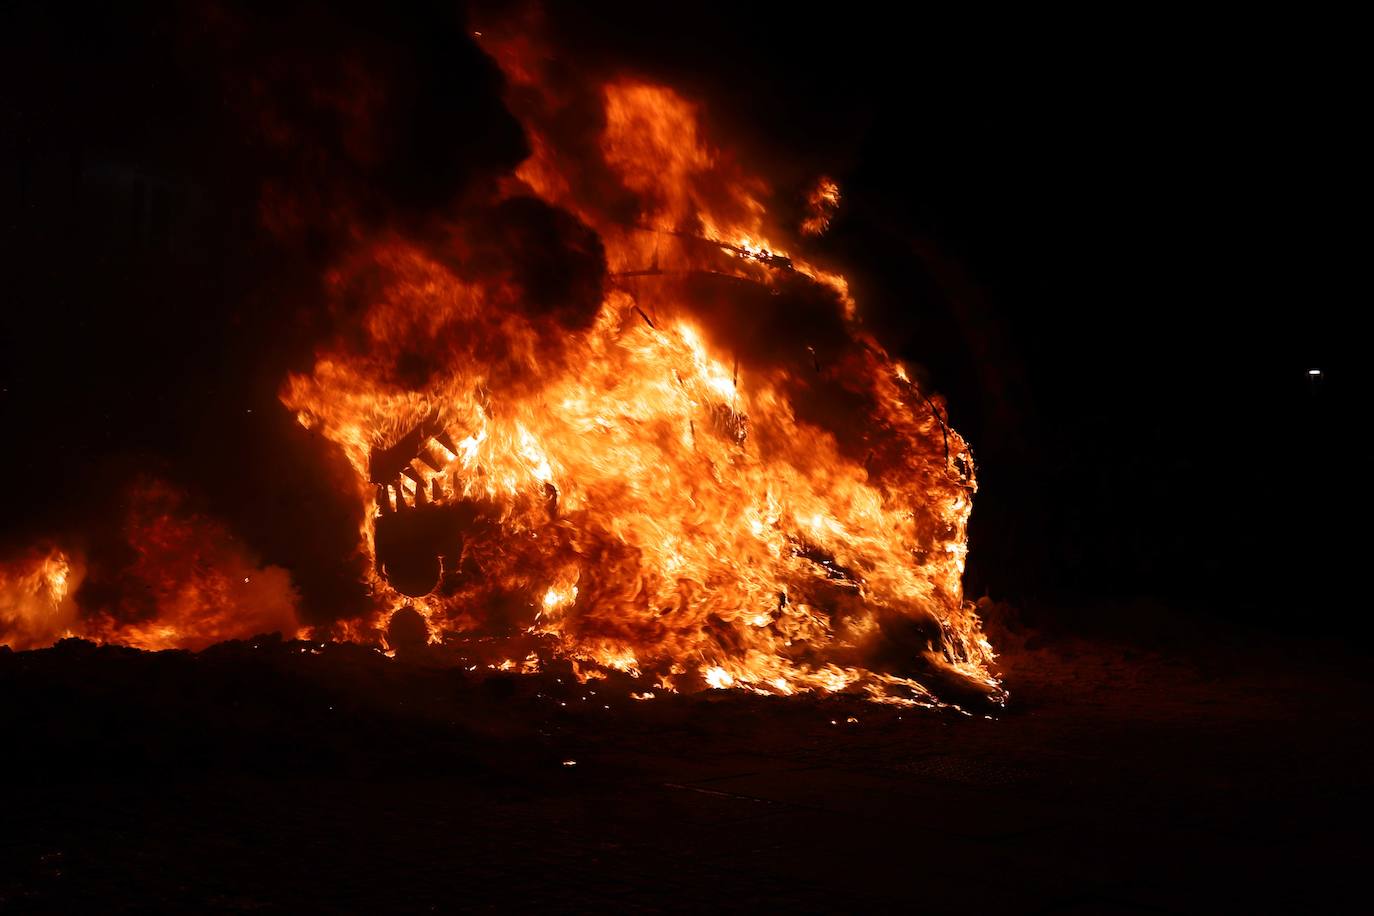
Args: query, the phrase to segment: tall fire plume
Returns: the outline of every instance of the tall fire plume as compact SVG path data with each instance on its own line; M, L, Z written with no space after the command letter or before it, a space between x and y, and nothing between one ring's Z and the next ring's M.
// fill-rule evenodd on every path
M425 618L432 642L471 632L518 634L584 667L623 670L667 689L738 686L769 693L851 689L894 700L929 701L948 684L998 694L989 666L993 655L960 588L975 475L967 444L944 420L940 401L925 394L862 328L844 279L783 250L763 202L770 189L711 142L699 108L667 87L621 77L587 89L552 79L529 41L489 37L483 40L510 80L508 103L524 125L532 153L488 200L457 216L439 241L389 236L360 249L329 278L346 331L320 351L312 373L290 377L280 397L302 422L342 447L355 470L364 519L359 536L373 565L378 631L389 612L409 604ZM827 182L826 215L839 191Z
M502 667L530 668L554 658L570 661L584 678L618 670L658 689L743 688L770 694L847 691L898 704L1003 697L989 645L961 588L976 475L967 443L947 424L941 398L924 391L865 329L844 277L805 259L799 240L825 232L842 199L835 181L818 179L794 227L769 216L770 183L746 171L712 135L702 107L670 88L635 77L571 80L529 35L486 31L481 41L507 77L507 105L523 125L530 153L515 172L462 199L437 229L361 233L325 278L337 333L318 347L313 368L286 378L279 399L303 424L341 449L355 472L359 549L368 561L371 612L313 633L398 647L398 620L410 618L432 646L486 645ZM131 573L148 581L148 608L79 613L72 600L84 571L79 553L53 547L19 559L0 571L0 640L25 648L69 634L151 648L197 648L219 639L296 628L294 593L284 571L260 566L229 544L228 532L179 508L170 492L153 488L137 503L155 507L130 522Z

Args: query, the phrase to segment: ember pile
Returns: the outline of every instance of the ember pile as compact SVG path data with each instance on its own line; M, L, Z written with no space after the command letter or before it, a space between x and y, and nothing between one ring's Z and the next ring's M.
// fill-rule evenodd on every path
M531 155L518 168L464 201L442 225L415 232L362 233L326 277L336 331L318 346L314 366L284 380L279 398L303 426L341 448L355 472L359 551L369 560L371 611L358 618L299 628L287 573L259 563L210 520L181 509L172 490L153 482L134 495L125 572L147 583L139 608L110 608L75 544L54 544L13 560L0 573L0 640L25 648L70 635L148 648L191 647L267 631L401 649L482 646L481 665L529 671L558 659L584 680L616 672L641 680L647 692L737 687L761 693L852 692L886 702L928 704L1002 695L989 645L961 585L975 477L969 446L946 422L944 406L867 332L844 277L806 259L804 240L825 232L842 199L835 181L818 179L795 226L769 216L773 190L716 143L702 108L670 88L626 77L585 83L552 73L551 57L530 34L487 29L480 40L508 77L508 106L524 126Z

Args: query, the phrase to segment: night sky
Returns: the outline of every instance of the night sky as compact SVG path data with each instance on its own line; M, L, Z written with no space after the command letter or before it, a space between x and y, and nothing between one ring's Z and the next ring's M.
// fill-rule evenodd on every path
M1353 462L1353 235L1346 233L1359 151L1353 35L1275 21L1180 18L953 22L845 4L823 17L773 6L715 5L669 11L647 4L560 4L549 15L569 68L637 72L702 101L715 138L773 183L783 207L820 173L835 177L845 197L831 230L809 255L848 274L869 322L947 401L981 465L968 584L970 592L1055 608L1144 595L1207 614L1285 627L1316 611L1340 614L1336 547ZM127 477L142 470L174 480L271 563L289 568L316 619L346 613L358 599L350 519L336 495L347 469L276 404L276 388L328 329L318 280L342 242L342 227L316 217L285 233L263 227L264 188L287 188L297 206L321 213L344 200L364 226L418 228L459 201L469 184L510 169L526 154L519 127L501 105L501 81L460 9L423 3L395 13L382 4L129 4L95 13L23 2L6 6L0 124L0 208L6 266L0 322L0 412L8 502L0 548L12 550L47 534L111 524ZM363 158L313 88L347 91L358 72L386 87L377 148Z

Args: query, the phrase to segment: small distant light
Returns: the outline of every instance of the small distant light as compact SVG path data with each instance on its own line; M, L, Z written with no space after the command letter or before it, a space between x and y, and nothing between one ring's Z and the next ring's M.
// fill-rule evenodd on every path
M1322 370L1318 369L1310 369L1308 372L1309 376L1318 377L1322 376Z
M248 577L244 577L243 581L247 584L250 580L250 578Z
M565 767L572 767L577 765L577 761L571 759L562 761L562 765Z

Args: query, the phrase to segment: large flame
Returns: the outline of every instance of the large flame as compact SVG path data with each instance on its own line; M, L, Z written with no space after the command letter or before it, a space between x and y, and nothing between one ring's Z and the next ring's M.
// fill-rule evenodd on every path
M432 642L481 631L539 640L563 658L643 676L664 689L738 686L771 693L856 689L896 702L932 702L950 684L1001 695L988 666L994 657L961 585L975 475L966 442L945 423L938 400L926 395L861 327L845 279L786 253L770 240L765 186L708 143L698 108L670 89L636 80L614 80L596 89L601 121L590 142L557 129L579 106L572 90L544 79L525 42L491 42L511 82L510 106L525 123L532 154L489 203L463 213L442 240L382 237L356 253L330 277L345 330L320 351L312 372L290 377L280 396L302 421L342 447L357 472L362 547L374 561L375 614L345 629L381 631L390 612L410 604L427 619ZM828 217L840 193L827 181L820 210Z
M280 399L301 421L341 447L356 472L360 548L371 562L372 613L336 625L334 636L397 641L396 611L413 607L433 643L500 637L505 668L528 670L550 655L568 659L582 677L619 669L661 690L742 687L766 693L855 690L892 703L932 703L973 692L999 700L993 653L961 588L975 471L966 443L945 421L940 399L926 394L863 328L846 280L776 243L791 233L769 219L769 186L711 143L699 107L667 87L620 77L590 88L547 76L547 57L523 36L487 40L510 80L509 106L523 121L531 152L514 174L465 200L445 229L374 237L340 261L328 277L340 333L320 347L312 371L287 378ZM22 649L73 634L149 648L197 648L221 639L296 627L294 591L285 572L252 561L222 525L186 509L176 490L147 481L132 493L117 573L85 563L80 551L45 547L0 567L0 638ZM821 178L807 200L801 236L823 232L841 199L837 184Z

